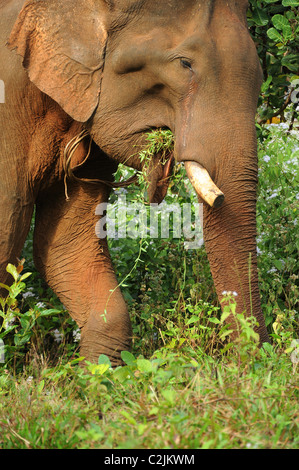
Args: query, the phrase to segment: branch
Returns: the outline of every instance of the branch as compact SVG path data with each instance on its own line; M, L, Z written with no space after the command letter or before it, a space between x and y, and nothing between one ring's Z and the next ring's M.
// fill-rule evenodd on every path
M257 119L258 124L264 124L268 121L266 120L270 120L274 117L281 115L290 103L291 101L291 96L294 90L292 88L291 90L287 96L285 101L281 108L272 114L272 116L262 119Z

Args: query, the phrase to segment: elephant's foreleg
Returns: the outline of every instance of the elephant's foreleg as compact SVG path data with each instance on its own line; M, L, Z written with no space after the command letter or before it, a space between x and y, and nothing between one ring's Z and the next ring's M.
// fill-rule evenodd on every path
M28 233L30 228L30 224L34 206L33 200L22 193L22 188L20 188L20 192L17 194L14 189L12 190L2 181L0 192L1 207L0 212L0 282L5 284L12 282L12 277L7 273L6 268L9 262L16 265ZM0 289L0 295L7 295L7 291L3 289Z
M97 204L108 199L107 188L103 186L99 196L99 188L92 185L84 184L69 192L70 200L66 202L63 190L50 199L46 198L38 202L34 243L35 262L39 270L50 286L57 294L81 329L81 355L92 361L96 361L101 353L109 356L113 365L119 364L121 351L130 349L131 335L130 319L112 267L106 240L96 238L95 227L99 219L95 214Z

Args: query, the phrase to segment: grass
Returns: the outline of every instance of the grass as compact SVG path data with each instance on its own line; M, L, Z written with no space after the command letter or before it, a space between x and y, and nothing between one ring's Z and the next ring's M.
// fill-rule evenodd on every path
M271 126L269 136L260 147L260 177L258 211L258 227L259 267L263 308L273 344L258 348L253 319L237 318L241 333L239 340L232 343L227 336L228 326L224 323L225 311L221 314L209 271L204 248L190 252L182 248L182 240L156 240L155 246L146 239L140 242L130 239L119 241L126 246L120 255L118 241L110 241L110 249L121 281L126 278L122 288L130 310L134 333L133 352L123 352L124 366L113 370L106 356L99 357L99 364L87 364L84 368L78 353L77 326L67 315L59 301L43 282L30 264L31 238L24 249L25 268L9 266L15 281L1 307L3 322L0 337L6 344L5 361L0 370L0 449L70 449L74 448L103 449L284 449L298 448L298 353L294 339L298 339L298 263L296 239L296 222L298 215L297 173L298 143L290 135L287 139L279 126ZM168 202L192 200L184 174L178 169L167 194ZM126 197L136 199L137 188ZM235 298L228 296L232 312ZM23 273L29 270L34 272L30 277ZM135 267L130 276L125 276Z
M1 380L1 448L80 448L115 449L155 449L246 448L298 448L298 382L288 358L269 347L260 353L258 360L240 365L235 355L223 361L215 361L210 358L198 357L199 362L177 353L167 354L165 358L135 359L130 366L113 370L91 365L87 372L71 363L57 366L53 369L46 368L33 378L24 375L18 379L3 374Z

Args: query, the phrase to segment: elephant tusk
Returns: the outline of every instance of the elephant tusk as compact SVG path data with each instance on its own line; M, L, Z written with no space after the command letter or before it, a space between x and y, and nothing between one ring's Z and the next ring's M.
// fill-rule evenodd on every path
M224 195L214 183L211 178L207 170L198 163L193 161L185 161L185 167L188 177L194 188L198 196L209 205L213 208L217 208L221 206L224 200Z

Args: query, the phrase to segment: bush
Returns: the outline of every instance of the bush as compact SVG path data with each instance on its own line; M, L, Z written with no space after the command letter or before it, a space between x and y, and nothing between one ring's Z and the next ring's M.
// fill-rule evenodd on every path
M248 13L248 21L250 32L256 44L262 67L264 76L264 82L262 88L262 92L259 99L258 118L258 123L265 123L278 115L283 122L290 116L290 127L293 127L294 120L298 118L299 81L298 70L299 57L298 53L299 47L298 0L250 0L250 7Z
M298 251L299 247L298 232L299 177L298 172L299 150L297 134L289 135L285 132L287 125L282 124L269 126L270 135L259 148L259 193L257 209L258 237L258 255L262 301L262 306L266 319L266 323L269 327L278 318L282 328L296 331L296 336L299 336L298 321L298 306L299 292L298 288L299 268Z

